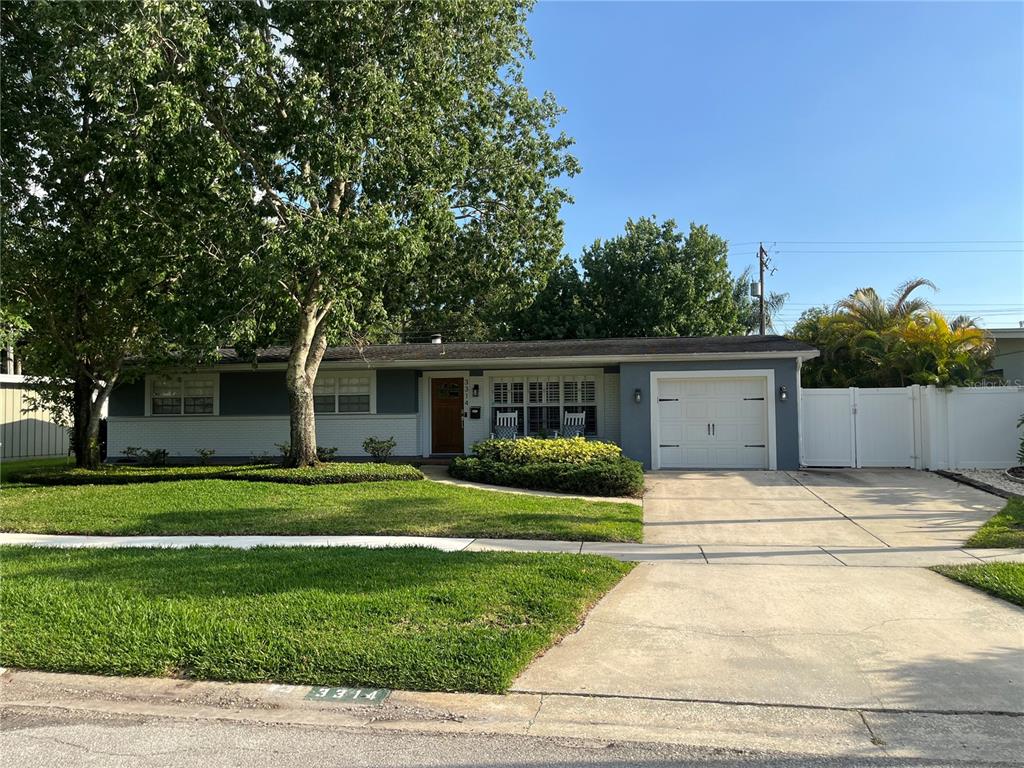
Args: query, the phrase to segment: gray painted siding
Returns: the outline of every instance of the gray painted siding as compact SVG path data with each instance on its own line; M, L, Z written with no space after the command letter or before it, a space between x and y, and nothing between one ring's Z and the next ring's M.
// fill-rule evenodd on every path
M110 395L108 406L108 415L118 417L139 417L145 415L145 381L141 377L139 380L129 383L115 386Z
M244 371L240 372L221 372L219 377L220 395L220 416L246 416L287 415L289 410L284 371ZM413 370L378 370L377 375L377 414L415 414L418 410L417 372ZM145 412L145 381L141 379L135 382L117 387L111 395L109 410L110 416L127 417L143 416Z
M284 371L247 371L243 372L222 372L219 377L220 396L219 411L221 416L255 416L288 414L289 410Z
M651 465L651 426L650 375L652 371L721 371L723 376L742 375L743 370L774 369L776 392L767 393L776 407L776 456L778 469L799 469L799 443L797 405L798 397L797 364L795 359L754 359L747 360L704 362L688 362L622 363L620 368L621 446L625 454L642 462L647 470ZM777 392L778 386L786 386L790 397L785 403L779 402ZM634 403L634 391L639 388L642 393L641 404Z
M378 414L412 414L418 412L418 372L414 370L385 370L377 370L377 390L376 409Z

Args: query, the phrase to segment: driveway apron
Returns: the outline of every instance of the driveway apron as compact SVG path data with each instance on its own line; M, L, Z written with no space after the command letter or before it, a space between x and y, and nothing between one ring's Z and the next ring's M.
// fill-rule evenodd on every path
M643 562L591 612L582 628L548 651L518 678L514 690L688 700L891 710L1024 713L1024 610L918 567L840 567L824 564L825 550L851 553L850 565L878 550L915 553L909 564L922 565L930 549L960 547L967 536L1001 506L1001 500L928 473L892 471L653 473L645 505L645 542L699 548L709 563L699 567L683 562ZM806 547L807 557L772 566L755 553L782 547Z

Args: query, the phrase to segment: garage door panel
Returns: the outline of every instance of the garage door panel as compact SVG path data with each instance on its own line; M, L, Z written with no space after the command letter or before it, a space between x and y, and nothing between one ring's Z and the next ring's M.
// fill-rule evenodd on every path
M710 418L713 404L710 400L705 399L694 401L684 401L682 404L682 413L685 419L706 419Z
M668 468L768 468L767 433L767 385L764 377L709 377L689 379L658 379L659 465ZM677 395L679 400L664 401Z

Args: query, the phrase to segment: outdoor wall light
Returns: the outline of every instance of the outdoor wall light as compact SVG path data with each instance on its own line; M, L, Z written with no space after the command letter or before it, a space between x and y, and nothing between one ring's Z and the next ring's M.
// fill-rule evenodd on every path
M778 388L779 398L780 401L783 402L787 401L788 397L788 392L787 387L783 385Z
M479 389L479 384L473 384L472 387L472 397L476 398L477 397L479 396L480 388Z
M633 396L634 401L636 404L640 404L642 399L642 392L640 388L636 388L634 391Z

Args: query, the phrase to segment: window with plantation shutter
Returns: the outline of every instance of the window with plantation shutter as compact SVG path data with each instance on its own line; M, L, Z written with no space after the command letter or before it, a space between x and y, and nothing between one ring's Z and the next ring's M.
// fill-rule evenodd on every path
M492 379L491 426L493 432L498 413L514 412L518 414L519 433L525 435L549 435L562 431L565 413L585 413L585 435L597 435L597 382L594 376L527 375L520 378L507 377Z

